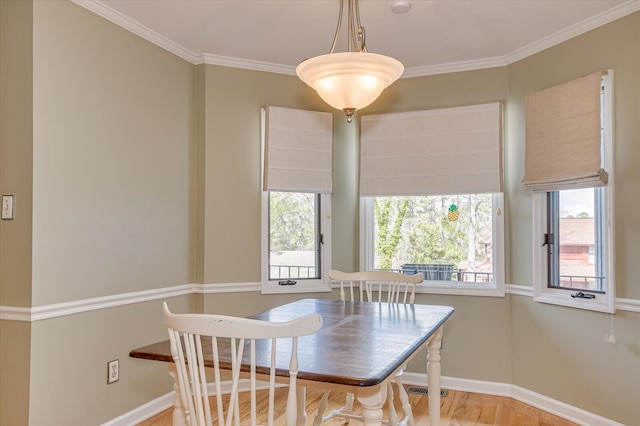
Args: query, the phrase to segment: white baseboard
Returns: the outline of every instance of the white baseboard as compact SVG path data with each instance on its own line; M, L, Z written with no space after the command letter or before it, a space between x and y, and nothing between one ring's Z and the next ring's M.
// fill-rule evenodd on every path
M543 395L511 384L465 379L443 376L441 382L442 389L461 391L509 397L580 425L589 426L625 426L622 424L614 421ZM428 378L424 374L405 372L403 378L404 383L417 386L426 386Z
M625 425L587 411L553 399L551 398L511 384L511 397L519 401L523 402L540 409L578 424L588 426L625 426Z
M102 424L102 426L128 426L137 424L173 406L173 402L175 397L175 392L172 391L124 414L107 422Z
M102 426L127 426L134 425L146 420L159 413L173 406L176 392L172 391L128 412L101 425ZM250 391L250 381L246 379L239 382L239 387L240 391ZM221 394L231 393L231 381L221 383ZM268 383L264 382L257 382L256 390L268 389ZM216 394L215 390L212 384L208 384L209 395L211 396ZM277 388L286 385L276 384Z
M465 379L443 376L441 382L442 389L509 397L580 425L587 426L625 426L625 425L551 398L514 385L496 382ZM103 424L102 426L126 426L139 423L171 407L176 393L172 391L154 400ZM405 384L417 386L427 386L427 378L425 374L405 372L402 379ZM242 390L249 391L249 385L247 380L240 384ZM225 382L223 386L222 393L230 392L230 388ZM215 395L214 391L210 386L210 394ZM258 389L266 387L266 382L264 387L259 385Z

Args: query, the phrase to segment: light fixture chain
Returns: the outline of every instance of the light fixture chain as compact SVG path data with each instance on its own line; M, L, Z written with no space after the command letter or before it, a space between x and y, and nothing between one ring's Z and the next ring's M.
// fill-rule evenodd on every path
M358 39L360 43L360 47L359 52L367 52L366 45L366 35L365 28L361 24L359 12L359 0L353 0L355 4L355 14L358 31Z
M360 32L362 27L360 24L360 12L359 7L358 0L347 0L349 3L349 13L348 17L349 21L349 36L347 41L349 45L349 52L364 52L364 47L360 36Z
M358 15L357 8L358 7L357 0L348 0L348 44L348 48L349 52L356 51L360 51L359 47L358 49L356 32L359 28L356 28L356 23L354 17Z
M343 10L344 0L340 0L340 7L338 21L331 48L329 54L335 53L334 52L340 32L343 13Z
M347 0L348 16L347 41L348 51L367 52L366 43L366 33L364 27L361 25L359 11L359 0ZM330 51L329 52L330 54L334 53L338 40L341 29L344 6L344 0L340 0L340 6L338 20L336 29Z
M364 53L367 52L366 45L366 35L364 27L360 26L358 30L358 39L360 42L360 52Z

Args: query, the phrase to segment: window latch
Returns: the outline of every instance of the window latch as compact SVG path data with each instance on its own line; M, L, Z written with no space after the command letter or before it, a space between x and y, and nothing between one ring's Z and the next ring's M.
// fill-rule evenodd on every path
M573 293L572 292L571 297L574 298L593 299L595 299L595 294L585 293L581 291L577 291L579 292Z
M291 280L288 279L288 280L279 281L279 285L293 285L297 284L297 281Z
M544 241L542 245L542 246L549 245L549 246L553 244L553 234L549 233L545 233L544 236Z

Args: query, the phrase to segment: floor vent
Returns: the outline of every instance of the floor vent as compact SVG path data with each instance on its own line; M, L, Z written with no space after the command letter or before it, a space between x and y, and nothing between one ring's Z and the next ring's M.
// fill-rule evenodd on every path
M424 395L428 395L428 388L424 387L414 387L412 386L407 388L407 392L410 393ZM441 390L440 392L440 396L442 397L446 397L449 391L445 390Z

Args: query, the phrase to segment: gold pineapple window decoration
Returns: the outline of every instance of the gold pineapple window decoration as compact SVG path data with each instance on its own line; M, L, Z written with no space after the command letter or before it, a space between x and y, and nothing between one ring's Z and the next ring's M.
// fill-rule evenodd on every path
M448 219L451 221L457 221L459 217L459 213L458 208L455 204L453 204L449 207L448 212Z

